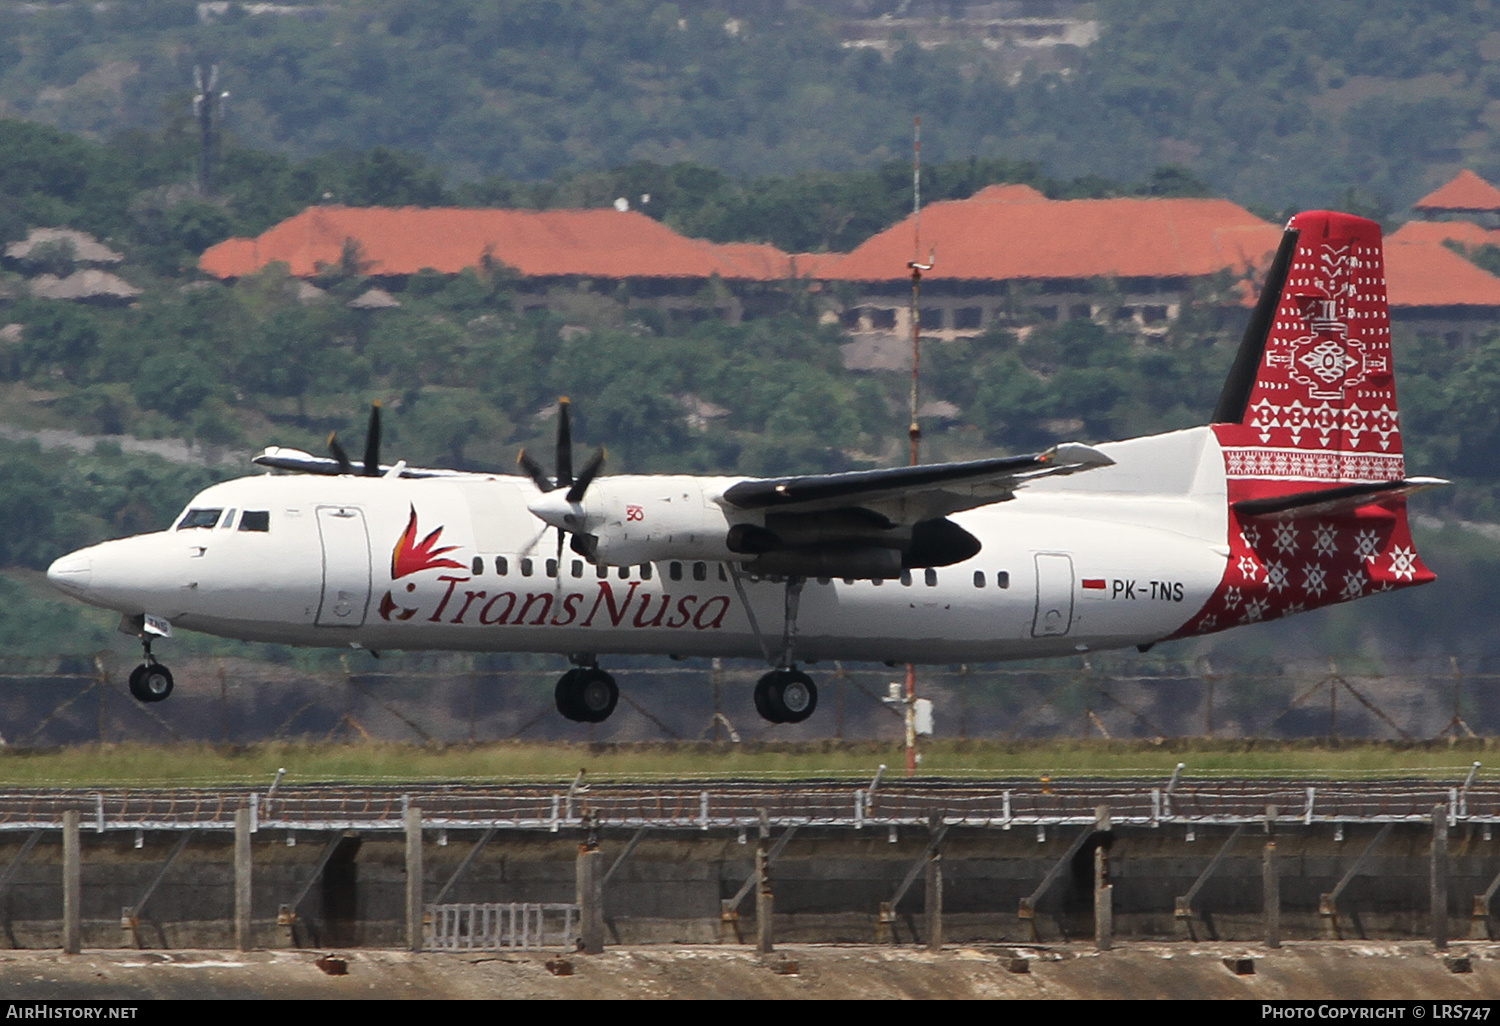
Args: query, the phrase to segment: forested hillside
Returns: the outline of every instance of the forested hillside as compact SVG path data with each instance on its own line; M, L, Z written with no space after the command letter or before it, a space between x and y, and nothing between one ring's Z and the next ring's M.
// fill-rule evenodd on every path
M1500 168L1500 75L1489 61L1500 53L1500 8L1484 0L1448 0L1417 5L1392 0L1097 0L991 4L1019 16L1040 12L1098 21L1098 42L1069 50L1062 64L1009 65L984 46L980 29L932 49L898 39L890 54L844 44L841 28L852 13L972 17L973 4L817 3L807 0L670 4L644 0L324 0L252 15L252 5L201 5L188 0L135 0L129 3L6 4L0 11L0 110L104 139L124 129L187 123L195 63L220 65L231 133L252 145L301 157L381 146L431 155L454 183L496 176L529 181L645 160L668 164L687 159L740 177L870 169L909 152L911 118L923 115L927 153L937 161L973 156L1036 161L1052 177L1138 180L1160 165L1180 164L1230 198L1272 209L1344 202L1351 187L1363 203L1401 209L1464 162L1491 176Z

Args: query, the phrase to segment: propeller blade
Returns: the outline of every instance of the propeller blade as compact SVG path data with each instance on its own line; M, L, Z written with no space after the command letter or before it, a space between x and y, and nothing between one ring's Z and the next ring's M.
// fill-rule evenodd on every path
M589 486L604 464L606 457L606 451L601 447L591 458L576 481L571 485L565 499L571 504L576 504L581 502Z
M378 400L372 403L366 438L363 470L364 476L376 476L380 475L379 457L381 438L381 404Z
M543 470L523 449L518 456L518 463L528 476L536 485L539 490L544 493L554 490L554 484L545 474Z
M327 444L329 451L339 465L340 474L354 474L354 469L347 453L338 441L335 432L330 434Z
M555 463L557 478L555 487L564 488L571 487L574 482L572 467L570 410L570 400L566 397L559 397L558 426Z

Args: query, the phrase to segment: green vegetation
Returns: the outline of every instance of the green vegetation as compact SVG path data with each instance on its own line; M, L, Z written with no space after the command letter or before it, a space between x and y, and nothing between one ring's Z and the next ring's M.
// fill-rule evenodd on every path
M807 744L718 745L705 743L603 745L507 743L441 750L386 743L347 745L268 745L229 750L200 746L87 745L47 752L0 751L0 783L10 786L172 786L269 785L279 767L288 769L285 783L552 782L565 786L581 768L589 780L708 780L734 777L773 780L821 778L869 779L882 763L889 765L888 779L898 779L903 752L890 744L823 742ZM1156 745L1138 742L1035 742L935 741L924 744L920 776L947 778L1049 778L1059 782L1082 777L1170 776L1179 761L1187 764L1185 781L1222 777L1429 778L1461 782L1476 758L1483 760L1493 744L1485 741L1443 744L1268 742L1212 742L1198 740Z
M1156 165L1176 163L1236 199L1273 208L1339 204L1352 186L1366 205L1404 207L1462 161L1493 171L1500 154L1493 104L1500 80L1490 62L1500 11L1484 0L1413 5L1392 0L1236 3L1231 0L1118 0L1056 5L1060 13L1101 22L1096 44L1056 47L1039 63L985 48L977 38L930 50L898 37L889 56L844 44L846 23L895 11L897 6L797 2L753 5L733 15L713 5L591 0L328 0L282 17L232 3L222 17L201 18L193 0L148 0L102 6L81 2L8 6L0 15L0 103L23 116L101 138L167 121L186 134L194 63L218 64L229 97L229 130L254 146L305 158L374 147L432 155L462 182L497 176L525 182L646 161L689 161L742 177L869 169L909 152L912 116L923 115L925 150L937 162L974 156L1034 160L1055 177L1143 178ZM334 198L353 203L362 185L353 174Z

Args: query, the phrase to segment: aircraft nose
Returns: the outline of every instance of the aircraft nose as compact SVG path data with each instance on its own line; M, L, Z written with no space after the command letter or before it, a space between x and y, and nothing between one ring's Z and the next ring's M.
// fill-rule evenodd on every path
M75 552L57 559L48 567L47 574L48 581L62 591L80 596L90 588L92 575L92 559L84 552Z

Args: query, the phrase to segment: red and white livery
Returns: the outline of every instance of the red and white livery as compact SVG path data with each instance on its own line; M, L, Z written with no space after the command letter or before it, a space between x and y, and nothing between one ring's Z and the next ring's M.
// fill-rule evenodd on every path
M900 662L984 662L1152 644L1266 620L1434 579L1416 554L1407 523L1406 495L1442 481L1405 477L1379 227L1339 213L1310 212L1291 220L1214 415L1208 426L1095 446L1071 442L1034 455L840 474L775 478L601 475L602 452L574 478L566 401L560 410L556 476L522 454L523 477L380 465L377 409L362 467L331 440L334 459L271 448L255 462L296 473L249 477L210 487L166 531L96 545L57 559L48 576L63 592L122 613L122 629L142 637L147 657L131 678L137 698L156 702L172 691L172 674L151 655L151 640L183 628L250 640L372 649L436 649L557 653L574 663L557 684L557 707L570 720L597 722L613 711L618 690L598 659L609 652L764 658L771 667L756 687L757 708L772 722L800 722L815 709L818 689L799 663L828 659Z

